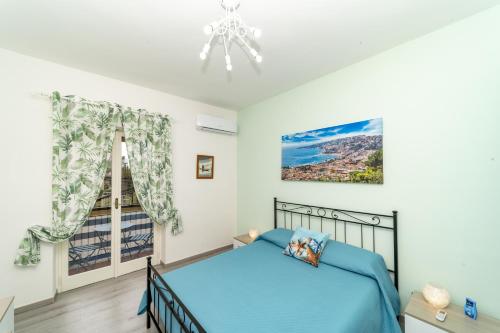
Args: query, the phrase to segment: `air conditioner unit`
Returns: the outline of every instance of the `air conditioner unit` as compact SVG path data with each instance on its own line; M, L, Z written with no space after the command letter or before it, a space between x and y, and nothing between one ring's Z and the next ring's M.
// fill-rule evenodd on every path
M207 115L201 114L197 116L197 128L201 130L227 134L231 134L232 135L237 133L237 125L236 121L226 119Z

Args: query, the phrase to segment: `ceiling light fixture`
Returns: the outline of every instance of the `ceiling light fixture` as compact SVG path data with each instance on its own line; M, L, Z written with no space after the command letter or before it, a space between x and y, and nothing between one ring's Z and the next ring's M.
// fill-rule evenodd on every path
M223 43L225 54L226 70L231 72L232 68L231 58L229 54L229 49L232 42L234 41L242 47L247 49L250 54L257 63L261 63L263 59L256 49L250 45L250 39L257 39L262 35L262 31L259 28L247 26L236 12L240 5L239 0L221 0L220 5L225 11L225 17L224 17L205 26L203 30L206 35L209 35L209 39L204 45L199 57L203 60L207 59L208 53L211 48L213 43L219 42Z

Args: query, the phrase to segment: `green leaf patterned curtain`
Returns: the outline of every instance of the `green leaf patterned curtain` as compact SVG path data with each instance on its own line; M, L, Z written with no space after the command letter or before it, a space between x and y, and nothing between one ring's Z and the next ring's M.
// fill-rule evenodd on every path
M123 127L125 134L125 141L130 163L132 178L137 197L142 207L151 219L158 224L171 223L171 233L175 235L182 231L181 219L173 204L173 193L171 181L172 169L171 158L171 124L167 116L152 113L148 113L144 110L135 110L128 108L123 110L122 115Z
M53 138L52 163L52 226L46 226L36 225L29 228L19 247L15 264L20 265L36 265L40 260L40 240L51 243L55 243L69 239L85 222L98 196L107 169L119 113L115 107L109 103L94 104L77 97L69 96L62 98L58 92L54 92L51 97L52 103Z
M35 265L40 262L40 241L56 243L69 239L81 228L86 221L96 201L103 183L108 165L115 133L123 121L133 180L139 200L143 208L153 221L160 224L172 221L172 234L177 234L182 230L179 215L172 202L170 147L170 124L167 117L148 113L143 110L124 109L120 106L105 102L90 102L74 96L67 96L63 98L56 92L52 93L53 140L52 177L52 226L35 225L29 228L18 249L15 264L22 266Z

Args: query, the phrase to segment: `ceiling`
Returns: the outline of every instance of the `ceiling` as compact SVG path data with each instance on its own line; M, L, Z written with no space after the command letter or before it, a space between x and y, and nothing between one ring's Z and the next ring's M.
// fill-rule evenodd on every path
M222 47L214 47L207 62L203 63L198 57L206 38L202 30L204 25L223 15L218 0L0 0L0 47L47 60L211 104L238 110L323 75L341 68L460 19L500 3L499 0L262 0L241 0L240 14L247 24L261 28L263 33L259 43L264 60L258 67L237 46L231 49L233 72L226 73Z

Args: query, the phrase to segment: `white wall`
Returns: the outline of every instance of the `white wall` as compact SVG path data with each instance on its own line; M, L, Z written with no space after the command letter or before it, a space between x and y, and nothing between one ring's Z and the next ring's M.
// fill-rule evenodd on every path
M42 262L34 268L20 268L12 265L17 247L27 227L33 224L49 225L51 218L51 135L50 104L47 98L34 96L34 93L58 90L63 94L74 94L91 99L112 101L125 105L145 108L151 111L168 113L173 119L173 154L175 202L184 220L184 233L175 237L171 236L168 227L163 261L170 262L230 244L235 230L236 214L236 137L197 131L195 127L195 118L198 113L205 113L232 119L237 119L234 111L208 105L63 66L0 49L0 148L1 153L0 172L0 231L0 296L16 295L16 308L54 296L54 251L51 245L42 245ZM195 180L195 158L198 153L215 155L215 180Z
M498 209L500 197L500 5L489 10L334 73L308 83L239 112L238 161L238 228L241 233L253 227L265 230L273 227L272 198L276 196L285 201L300 202L348 209L389 213L394 209L399 210L400 295L405 304L412 290L421 289L428 280L449 288L454 303L462 305L466 295L476 299L481 312L500 317L500 245L499 241L500 227ZM281 135L368 119L384 117L384 185L375 185L281 181Z

